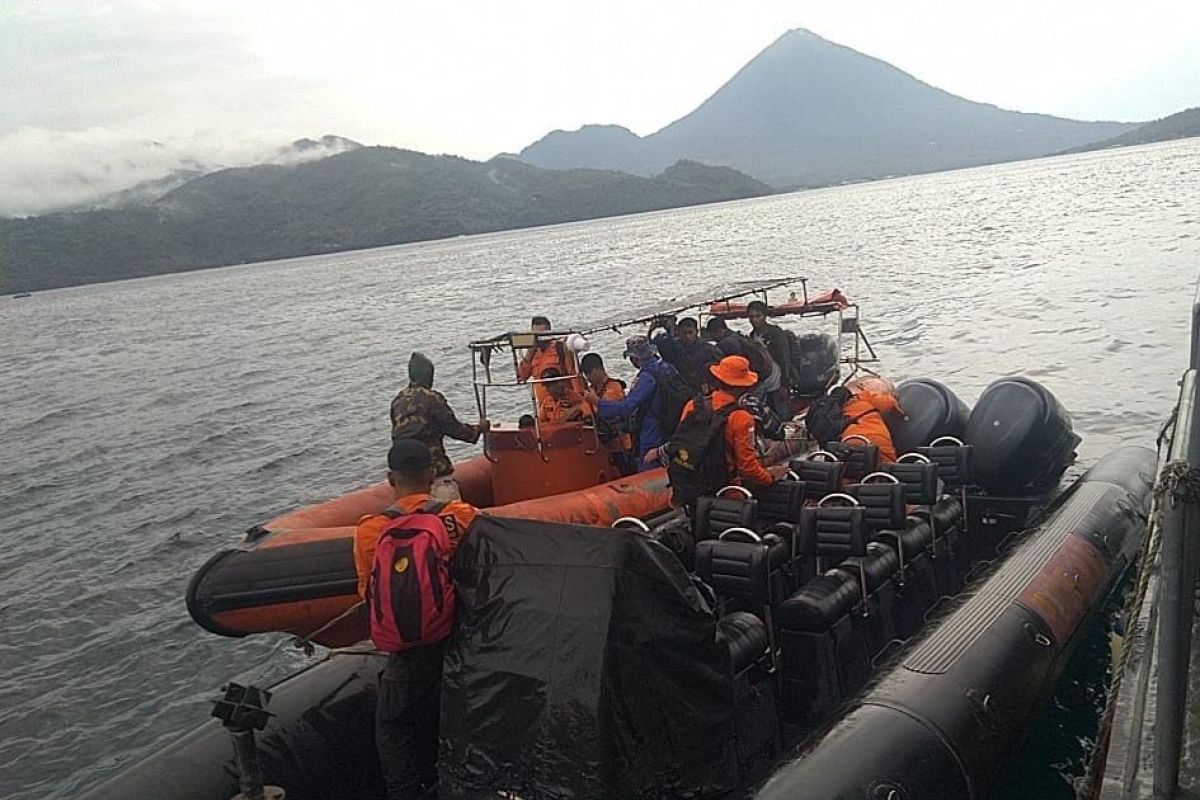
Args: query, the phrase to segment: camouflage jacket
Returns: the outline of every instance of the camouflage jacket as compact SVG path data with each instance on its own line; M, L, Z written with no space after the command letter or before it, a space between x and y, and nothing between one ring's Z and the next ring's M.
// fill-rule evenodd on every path
M393 440L400 438L413 438L425 444L431 451L436 476L450 475L454 469L444 449L443 438L447 436L465 442L476 443L481 435L478 426L459 422L442 394L434 390L418 386L409 386L398 393L391 403L390 414L392 428L391 435Z

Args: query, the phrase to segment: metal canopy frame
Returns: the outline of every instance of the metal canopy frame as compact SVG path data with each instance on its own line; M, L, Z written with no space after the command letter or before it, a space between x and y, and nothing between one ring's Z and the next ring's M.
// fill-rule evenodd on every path
M737 300L760 299L770 305L768 292L786 287L799 286L799 294L793 290L789 301L801 301L798 308L786 309L776 305L778 312L771 315L772 319L822 317L837 317L836 337L839 363L850 365L852 369L847 379L861 371L876 374L864 364L878 362L879 358L861 326L858 303L831 301L811 304L806 278L802 276L785 276L761 279L730 281L697 293L665 299L639 309L561 330L539 332L529 331L508 331L489 338L470 341L468 346L472 353L472 383L480 418L487 418L487 389L528 387L536 435L540 449L542 439L535 386L539 384L577 379L575 374L547 380L534 376L525 381L516 380L519 364L517 350L527 350L547 341L559 341L567 352L565 341L572 333L587 336L606 331L620 333L626 328L645 325L663 317L672 317L693 311L702 322L711 316L731 317L736 315L712 311L715 306ZM492 373L493 355L510 351L514 376L512 381L499 381ZM592 416L593 429L596 421Z
M686 312L695 312L702 326L705 318L713 316L729 317L734 315L713 313L712 306L744 299L759 299L769 304L768 292L790 286L799 286L799 295L794 290L789 301L801 301L801 308L794 310L783 310L771 315L771 319L822 317L837 316L838 362L852 366L850 377L861 371L876 374L864 365L880 361L860 322L859 306L855 303L844 304L834 301L811 304L806 276L779 277L734 281L716 285L702 292L665 299L636 311L601 319L579 326L577 331L585 336L604 331L619 333L625 328L651 323L662 317L677 316Z
M533 376L524 381L518 380L519 366L518 350L529 350L544 342L559 341L566 354L571 352L565 345L566 338L580 331L572 330L557 331L509 331L487 339L469 341L468 346L472 353L472 385L480 419L487 419L487 389L492 388L516 388L527 387L534 426L535 443L542 461L548 462L543 439L536 390L536 385L576 380L577 372L550 379ZM510 352L514 378L510 381L497 380L492 374L492 355L506 351ZM596 417L588 415L595 439L595 453L602 447ZM488 435L484 436L484 454L490 461L495 461L488 448ZM480 366L484 373L481 381Z

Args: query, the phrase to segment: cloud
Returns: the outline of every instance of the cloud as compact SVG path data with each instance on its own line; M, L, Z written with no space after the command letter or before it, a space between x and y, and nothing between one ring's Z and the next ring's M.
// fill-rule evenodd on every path
M585 123L617 123L645 135L689 112L784 30L799 26L889 62L942 89L1007 108L1089 118L1148 119L1198 104L1200 85L1200 2L1142 0L1135 13L1114 2L1019 0L997 5L918 0L902 3L697 4L688 0L614 0L600 6L535 0L514 5L476 0L442 3L373 0L332 5L322 0L3 0L0 30L0 214L35 213L166 176L190 159L229 165L249 163L243 153L326 132L425 151L481 158L522 148L555 128L574 129Z
M150 182L159 182L163 192L196 175L223 168L265 163L294 163L321 158L348 148L338 141L320 142L318 146L300 149L289 146L290 136L280 131L266 131L232 138L218 131L156 141L130 130L95 127L80 131L69 131L24 127L0 137L0 216L27 216L67 209L82 209L104 204L113 195Z

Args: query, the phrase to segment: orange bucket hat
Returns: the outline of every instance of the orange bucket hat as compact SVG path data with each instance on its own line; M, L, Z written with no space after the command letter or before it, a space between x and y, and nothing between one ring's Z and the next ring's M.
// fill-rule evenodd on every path
M709 370L712 375L724 384L736 387L750 387L756 384L759 378L758 374L750 370L749 360L742 356L727 356L717 363L710 366Z

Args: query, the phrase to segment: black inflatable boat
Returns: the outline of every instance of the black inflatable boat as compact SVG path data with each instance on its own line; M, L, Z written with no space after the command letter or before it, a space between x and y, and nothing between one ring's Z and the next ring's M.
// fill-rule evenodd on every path
M455 556L460 618L446 655L443 695L442 798L737 797L768 776L761 797L858 798L885 786L882 798L981 797L1002 754L1019 741L1044 689L1050 686L1084 618L1103 599L1133 557L1154 467L1153 452L1131 448L1109 455L1066 492L1039 527L1026 524L1046 506L1078 440L1057 400L1032 382L1007 379L991 386L970 415L949 390L931 381L907 384L911 457L884 465L867 445L794 460L790 479L754 493L739 490L701 499L691 520L678 515L650 526L633 519L616 530L481 517ZM379 655L341 653L270 688L273 717L259 736L263 776L293 799L381 797L372 721ZM173 800L226 800L239 790L228 733L214 720L84 795L92 800L143 797ZM937 606L966 587L968 599L938 622ZM879 678L879 663L896 664Z

